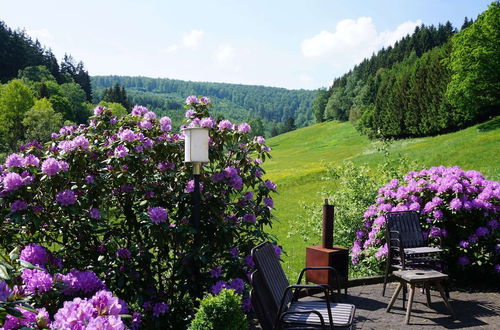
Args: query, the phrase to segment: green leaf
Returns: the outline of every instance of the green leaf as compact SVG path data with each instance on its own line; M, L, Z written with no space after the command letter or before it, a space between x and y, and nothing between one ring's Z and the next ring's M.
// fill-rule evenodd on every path
M23 318L23 315L18 309L10 307L5 307L6 312L9 314L14 316L18 318Z
M0 279L6 280L10 280L10 276L5 265L1 264L0 267Z
M19 258L20 250L19 252L19 247L16 247L16 248L12 250L9 254L9 257L12 261L17 259Z

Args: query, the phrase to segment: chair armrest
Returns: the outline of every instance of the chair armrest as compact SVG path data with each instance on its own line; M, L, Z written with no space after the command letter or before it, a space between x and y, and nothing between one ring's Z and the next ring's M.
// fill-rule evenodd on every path
M330 270L333 274L336 280L337 290L338 288L338 292L340 295L340 283L338 271L334 268L330 266L316 266L314 267L307 267L303 268L299 276L297 281L297 285L300 285L303 276L307 271L312 270L328 270L329 272L328 273L330 277ZM329 290L333 291L330 285L325 283L326 284L321 284L327 286Z

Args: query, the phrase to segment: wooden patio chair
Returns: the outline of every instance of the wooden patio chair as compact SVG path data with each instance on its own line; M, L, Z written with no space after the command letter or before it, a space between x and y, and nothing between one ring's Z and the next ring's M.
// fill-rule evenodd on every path
M327 285L300 285L301 280L305 272L312 269L318 269L329 270L333 277L336 271L331 267L307 267L302 270L296 285L290 285L285 275L271 243L265 242L252 249L252 256L257 269L252 273L251 278L252 289L251 294L252 305L263 330L299 327L303 329L311 329L315 328L330 329L337 327L351 328L355 313L355 306L350 304L335 303L330 300L330 293L333 289ZM310 289L319 290L324 293L325 300L318 299L308 300L298 299L301 291ZM340 285L338 291L340 295Z
M384 278L383 290L382 295L385 296L386 287L389 274L393 269L401 270L412 269L436 269L438 265L443 264L441 256L442 249L428 246L425 242L420 224L419 213L412 211L401 211L399 212L390 212L385 215L386 221L386 227L385 236L388 248L388 253ZM403 304L405 293L403 290Z

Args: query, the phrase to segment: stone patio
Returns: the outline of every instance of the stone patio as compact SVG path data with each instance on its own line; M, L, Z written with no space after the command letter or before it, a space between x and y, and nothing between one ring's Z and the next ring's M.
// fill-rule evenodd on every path
M347 296L341 295L340 302L352 303L357 307L355 323L355 329L417 329L421 330L434 329L500 329L500 295L499 291L481 292L450 291L450 303L455 312L457 318L455 320L450 316L438 291L431 290L432 308L426 306L426 296L418 289L415 294L410 321L410 325L403 324L406 310L402 308L402 298L400 294L389 314L385 310L396 287L396 283L389 283L387 289L386 296L382 298L382 284L363 285L349 288Z

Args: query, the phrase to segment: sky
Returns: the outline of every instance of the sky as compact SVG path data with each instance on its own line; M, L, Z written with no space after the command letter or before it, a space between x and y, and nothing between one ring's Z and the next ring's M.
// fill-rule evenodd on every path
M314 89L331 85L333 79L349 71L353 66L383 47L387 47L413 30L418 24L435 25L449 21L459 29L466 16L474 19L487 8L491 0L253 0L80 0L26 0L20 1L0 0L0 18L9 28L21 29L53 51L59 60L67 53L79 61L83 61L90 75L122 75L156 77L197 81L222 82L283 87L291 89Z

